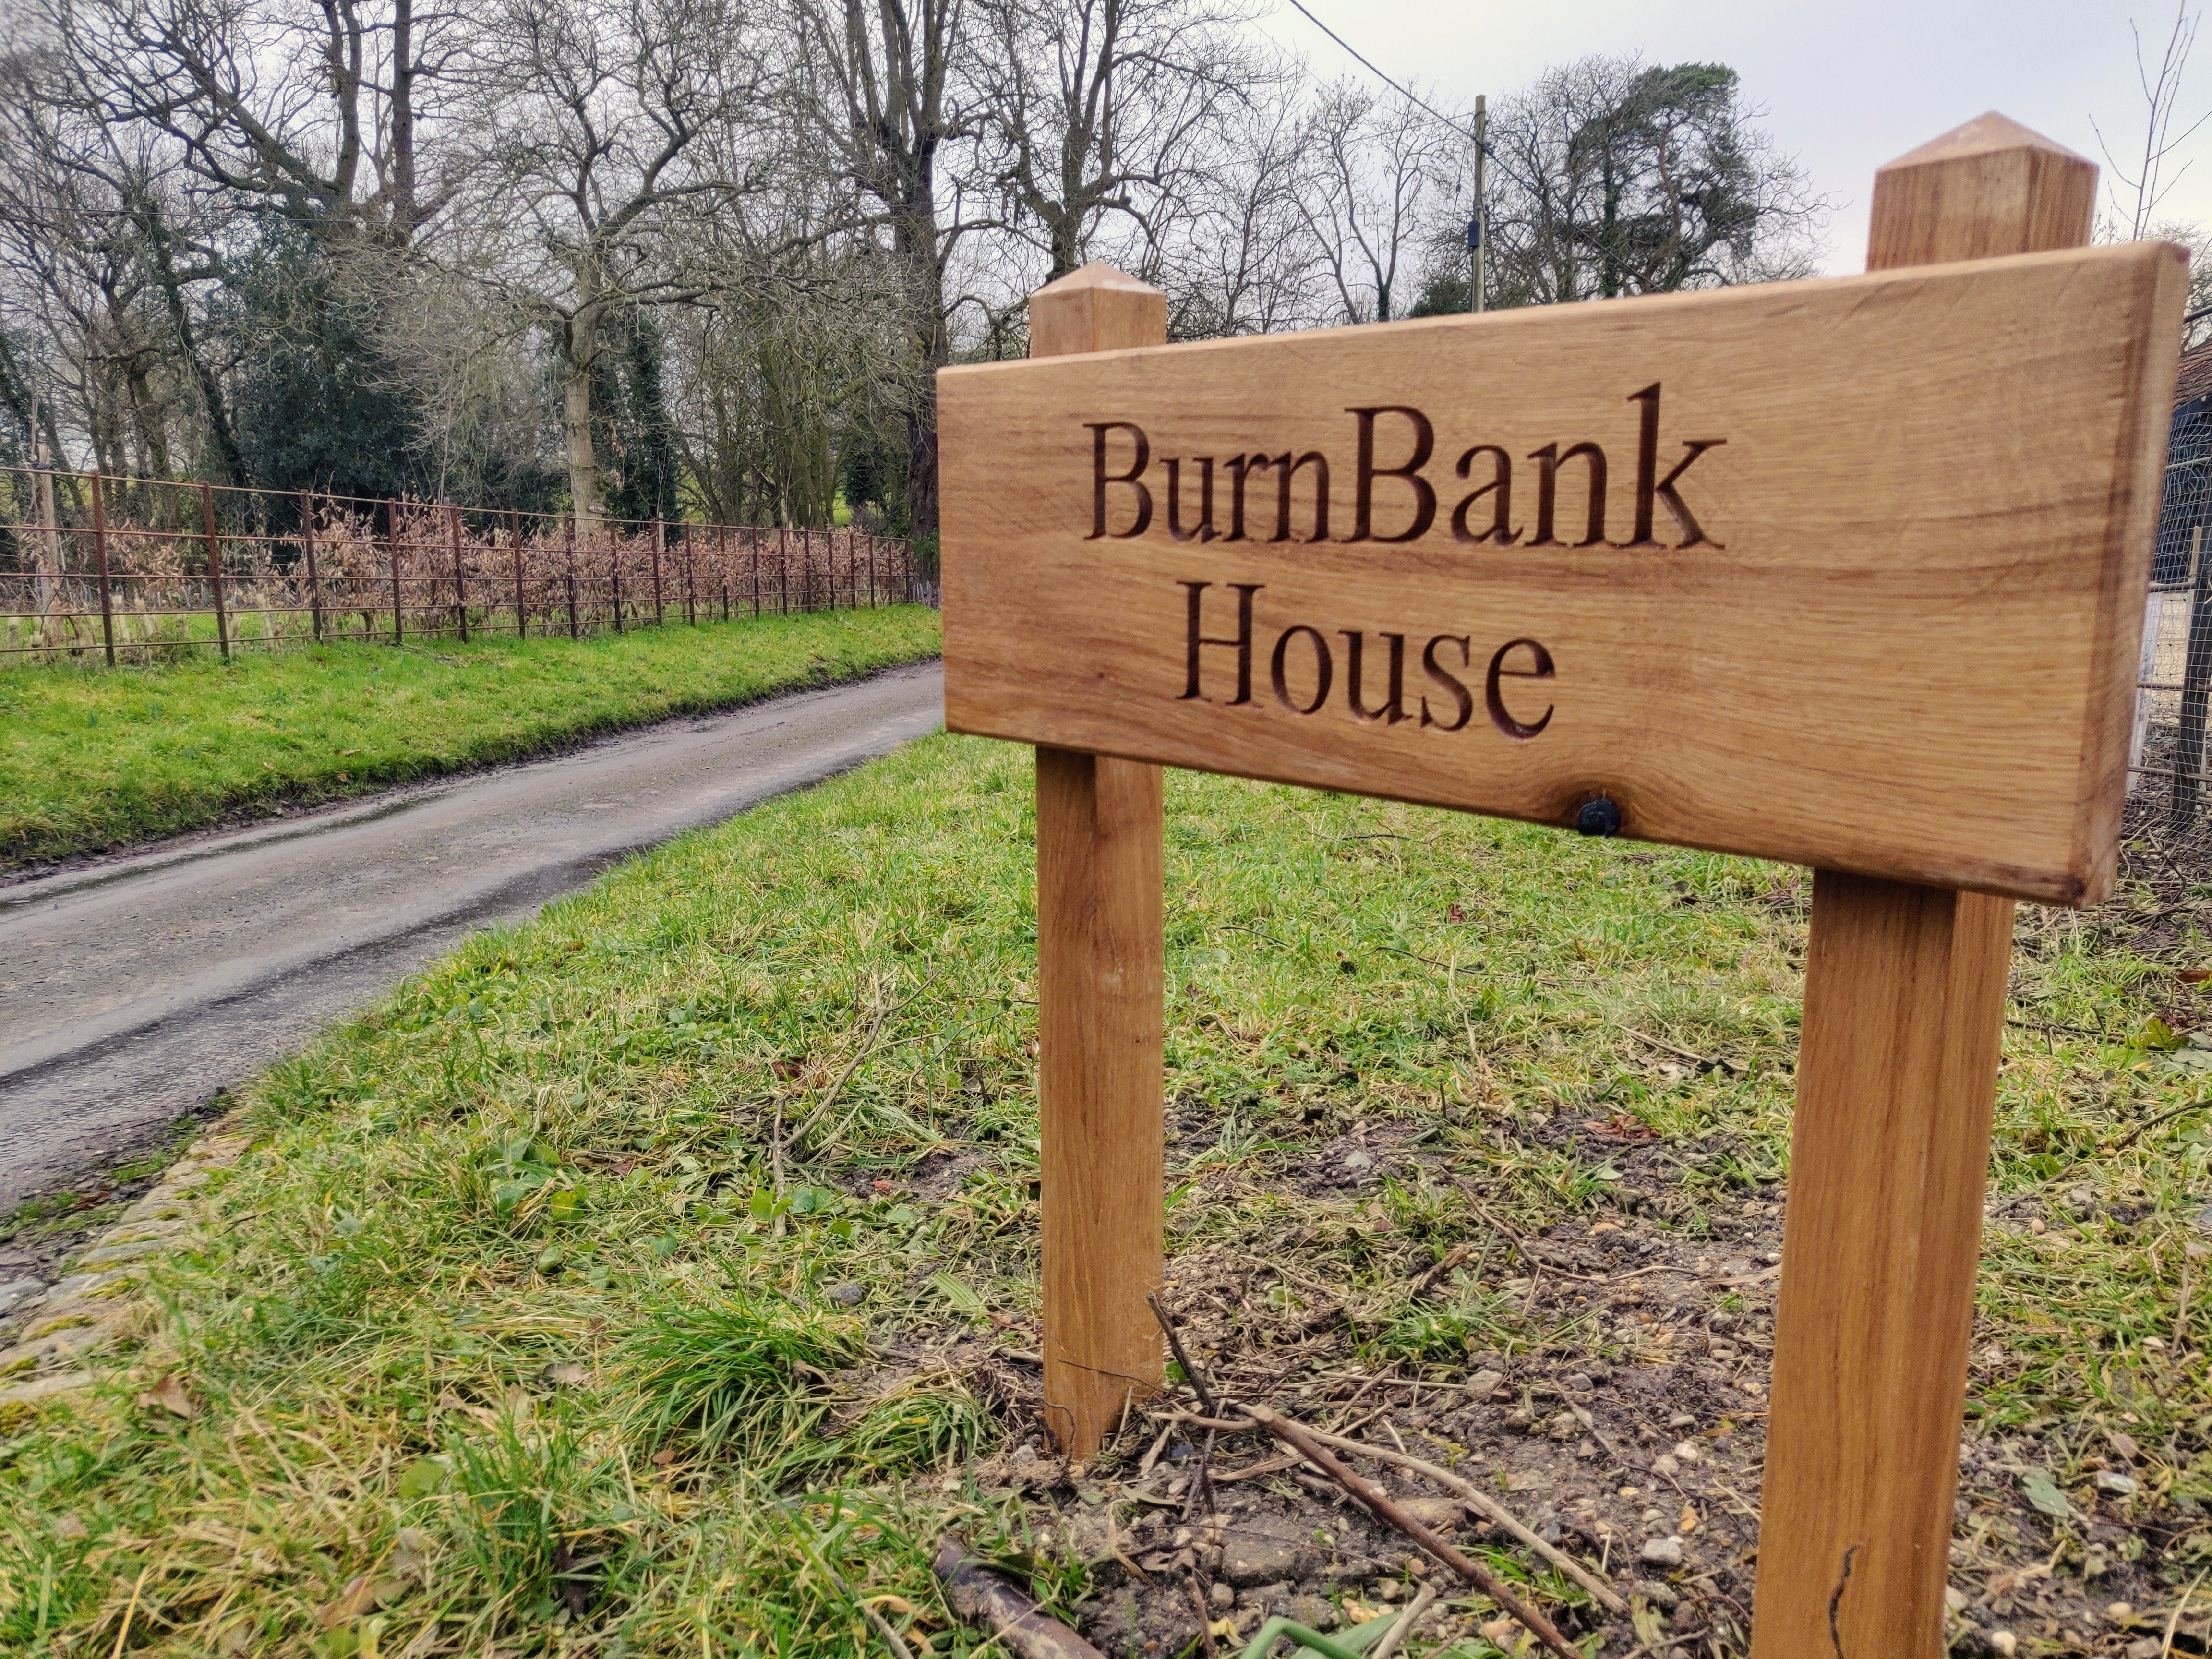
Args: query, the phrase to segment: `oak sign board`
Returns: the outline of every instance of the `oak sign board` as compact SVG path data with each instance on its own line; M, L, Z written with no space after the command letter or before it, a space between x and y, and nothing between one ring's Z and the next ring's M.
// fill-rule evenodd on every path
M2096 902L2112 884L2131 695L2186 263L2171 245L2137 243L1735 289L956 368L939 374L946 723L964 732L1565 824L1598 796L1618 803L1623 832L1647 839L2064 904Z

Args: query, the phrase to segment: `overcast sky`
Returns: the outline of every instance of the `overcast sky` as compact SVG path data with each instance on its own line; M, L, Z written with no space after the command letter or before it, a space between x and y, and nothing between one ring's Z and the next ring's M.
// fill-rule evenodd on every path
M1589 53L1639 51L1651 62L1719 61L1737 69L1748 97L1766 108L1769 131L1838 204L1827 230L1826 266L1832 273L1863 270L1871 175L1877 166L1991 108L2090 158L2110 178L2091 118L2124 162L2142 146L2145 113L2129 21L2139 24L2153 74L2175 18L2172 6L2115 3L2113 0L1854 0L1816 5L1757 0L1553 0L1538 6L1428 0L1304 0L1312 11L1395 80L1418 82L1468 107L1478 92L1497 98L1524 85L1544 67ZM2168 216L2212 223L2212 122L2172 158L2191 163L2165 204ZM1266 31L1301 52L1319 74L1366 73L1281 0ZM2184 82L2179 129L2212 106L2212 37L2202 40Z

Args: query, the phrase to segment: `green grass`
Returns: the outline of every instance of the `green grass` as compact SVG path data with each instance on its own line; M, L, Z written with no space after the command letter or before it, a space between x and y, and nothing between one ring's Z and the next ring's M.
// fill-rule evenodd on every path
M1085 1581L1065 1538L1040 1543L1020 1503L962 1479L967 1457L1035 1428L1003 1362L875 1365L929 1339L1036 1346L1034 812L1026 750L943 737L643 857L522 928L486 935L260 1081L249 1107L260 1139L219 1189L225 1224L156 1279L161 1306L125 1376L1 1425L0 1647L31 1654L107 1652L136 1595L134 1651L830 1656L880 1651L818 1557L945 1659L984 1644L941 1609L926 1563L941 1530L1032 1565L1039 1593L1064 1610ZM1807 891L1799 872L1310 792L1170 774L1168 926L1170 1275L1199 1260L1259 1263L1243 1313L1255 1334L1317 1284L1352 1311L1340 1363L1424 1364L1457 1376L1470 1347L1602 1349L1596 1310L1468 1283L1424 1305L1407 1293L1418 1266L1498 1215L1527 1228L1612 1210L1607 1142L1561 1124L1630 1123L1660 1132L1684 1172L1662 1225L1700 1236L1785 1171ZM2185 1014L2165 970L2067 916L2027 915L2013 989L2021 1016L2116 1039L2015 1031L2008 1041L1992 1172L1999 1200L2087 1189L2141 1211L2035 1233L1999 1208L1984 1265L1974 1405L1984 1434L2051 1433L2080 1454L2125 1422L2161 1492L2211 1498L2202 1315L2178 1310L2209 1181L2203 1117L2179 1117L2112 1152L2124 1130L2197 1097L2201 1075L2141 1036ZM1349 1128L1442 1149L1449 1170L1318 1196L1298 1181ZM182 1423L132 1401L162 1370L185 1376L199 1412ZM1655 1066L1634 1030L1729 1059L1735 1071ZM374 1604L322 1618L365 1575ZM1458 1652L1489 1656L1468 1613Z
M580 738L678 714L730 706L792 687L839 680L936 653L939 635L934 611L902 606L639 630L574 641L560 638L428 642L397 647L353 642L120 669L61 665L0 669L0 869L52 860L532 754Z

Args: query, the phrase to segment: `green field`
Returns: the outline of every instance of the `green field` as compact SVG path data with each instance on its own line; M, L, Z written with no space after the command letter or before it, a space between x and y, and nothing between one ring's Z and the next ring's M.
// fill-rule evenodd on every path
M792 688L839 681L938 652L939 617L924 607L788 616L569 639L441 641L403 647L339 643L146 667L25 666L0 671L0 869L103 850L234 817L257 816L534 753L669 716L731 706Z
M1002 1457L1037 1426L1012 1351L1036 1347L1033 805L1025 750L943 737L642 857L523 928L486 935L249 1091L257 1145L220 1188L221 1224L159 1273L145 1333L99 1390L0 1415L0 1648L105 1655L135 1604L134 1652L823 1656L880 1651L822 1559L938 1659L986 1644L942 1609L925 1563L945 1528L1004 1556L1068 1617L1119 1572L1102 1528L1152 1524L1120 1498L1153 1431L1140 1416L1094 1471L1019 1477ZM1533 1280L1510 1240L1632 1237L1663 1262L1778 1244L1806 908L1801 872L1340 797L1174 773L1169 775L1169 1276L1193 1312L1222 1385L1359 1404L1365 1374L1462 1381L1480 1350L1516 1366L1673 1372L1726 1331L1746 1381L1703 1425L1706 1462L1686 1474L1711 1570L1674 1575L1717 1630L1747 1600L1762 1339L1772 1293L1650 1279L1649 1313L1598 1299L1587 1272ZM2107 1600L2162 1613L2212 1556L2203 1316L2188 1305L2208 1153L2195 1069L2170 1032L2194 997L2094 918L2024 913L2014 1009L2001 1094L1954 1583L2028 1630L2103 1626ZM1510 1398L1461 1418L1398 1413L1390 1431L1492 1479L1516 1505L1589 1485L1568 1442L1499 1431ZM1414 1649L1486 1658L1494 1607L1452 1595ZM1307 1528L1352 1524L1301 1487L1237 1487ZM1578 1593L1491 1540L1492 1559L1567 1618ZM1601 1428L1635 1453L1641 1407L1620 1388L1590 1396ZM1425 1300L1414 1283L1453 1242L1494 1243ZM2089 1485L2124 1440L2140 1491L2108 1501ZM882 1354L958 1339L957 1364L879 1364ZM1355 1144L1396 1161L1363 1186L1335 1185ZM189 1390L189 1419L137 1396L165 1373ZM1316 1334L1311 1309L1342 1298L1341 1322ZM1631 1528L1642 1499L1593 1497Z

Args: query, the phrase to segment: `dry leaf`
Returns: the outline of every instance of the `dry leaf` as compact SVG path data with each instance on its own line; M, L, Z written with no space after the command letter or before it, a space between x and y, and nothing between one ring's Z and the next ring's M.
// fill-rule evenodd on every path
M2185 984L2202 984L2212 979L2212 969L2185 969L2176 970L2176 977Z
M773 1061L770 1069L776 1078L787 1081L797 1079L804 1073L805 1063L801 1059L781 1058Z
M1214 1637L1235 1641L1240 1635L1236 1618L1232 1614L1212 1622L1208 1627Z
M651 1455L650 1462L658 1467L665 1468L674 1462L677 1455L675 1449L672 1448L664 1448Z
M1699 1517L1692 1504L1686 1503L1680 1516L1677 1530L1686 1536L1693 1532L1698 1524Z
M166 1374L149 1389L137 1396L137 1403L142 1407L158 1407L179 1418L190 1419L196 1414L197 1407L179 1380L173 1374Z
M376 1585L369 1575L361 1575L353 1579L343 1595L319 1613L318 1623L320 1628L328 1630L372 1610L376 1601Z
M916 1610L914 1606L901 1596L895 1594L885 1593L863 1598L864 1605L878 1607L888 1607L892 1612L903 1615L912 1615Z

